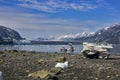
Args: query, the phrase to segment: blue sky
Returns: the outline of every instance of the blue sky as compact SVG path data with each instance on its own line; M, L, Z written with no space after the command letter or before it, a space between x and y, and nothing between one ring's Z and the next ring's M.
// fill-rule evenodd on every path
M42 37L59 36L65 34L74 34L82 32L93 32L97 30L108 26L113 25L120 22L120 4L119 6L120 0L0 0L0 25L2 25L13 29L17 31L21 34L21 36L25 37L29 39L33 39L38 37Z

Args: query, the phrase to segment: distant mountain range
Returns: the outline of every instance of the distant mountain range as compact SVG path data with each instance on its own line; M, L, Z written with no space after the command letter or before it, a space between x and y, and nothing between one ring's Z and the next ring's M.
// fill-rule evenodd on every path
M102 43L107 43L116 44L120 44L120 24L118 24L108 27L106 27L95 32L84 32L76 34L60 35L62 36L46 39L48 38L39 38L34 41L70 41L74 42L76 41L81 43L83 42L87 42ZM14 40L21 40L22 38L19 33L12 29L2 26L0 26L0 44L4 43L8 44L12 42Z
M0 44L9 44L13 43L13 40L21 40L22 38L19 33L12 29L2 26L0 26Z
M106 27L95 32L84 32L76 34L72 34L64 35L50 39L39 38L38 40L46 40L61 41L80 41L81 43L84 42L88 42L103 43L107 43L116 44L120 44L120 24L118 24L108 27Z
M54 38L54 40L63 41L63 40L66 41L74 41L74 40L79 41L79 37L80 38L93 36L94 34L94 32L81 32L83 33L72 34L64 35ZM77 40L77 39L78 39L78 40Z

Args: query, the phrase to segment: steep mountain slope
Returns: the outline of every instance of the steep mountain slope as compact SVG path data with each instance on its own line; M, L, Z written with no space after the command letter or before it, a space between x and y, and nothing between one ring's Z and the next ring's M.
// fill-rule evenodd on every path
M96 32L94 36L95 40L95 42L105 42L109 43L116 44L120 43L120 24L116 24L116 25L102 29Z
M22 38L19 33L12 29L2 26L0 26L0 36L3 40L4 38L7 39L5 38L10 39L14 39L18 40L22 39Z
M17 40L21 40L22 38L19 33L12 29L2 26L0 26L0 44L8 45L9 44L14 44L14 39L16 41Z

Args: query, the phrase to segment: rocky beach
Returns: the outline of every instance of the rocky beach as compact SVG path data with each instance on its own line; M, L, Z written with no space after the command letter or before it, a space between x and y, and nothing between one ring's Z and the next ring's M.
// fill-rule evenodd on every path
M120 80L120 54L116 55L111 55L109 59L105 60L101 59L87 59L83 58L81 54L60 53L53 53L35 52L31 51L31 52L26 51L8 50L10 51L6 50L4 51L0 51L0 71L2 71L3 79L4 80L44 80L48 79L55 80ZM62 69L54 69L54 68L57 63L56 60L60 57L65 57L69 63L68 68ZM50 75L44 78L36 77L32 77L28 75L37 71L54 71L54 75L55 76L49 77Z

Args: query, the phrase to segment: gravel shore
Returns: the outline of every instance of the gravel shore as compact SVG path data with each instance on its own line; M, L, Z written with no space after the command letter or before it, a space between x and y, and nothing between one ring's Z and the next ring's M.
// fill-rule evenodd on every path
M66 58L69 63L69 67L63 70L61 73L57 74L55 79L53 80L120 80L120 54L118 55L111 55L109 59L108 60L98 59L85 59L79 54L60 53L53 53L35 52L21 51L11 50L7 50L5 51L0 51L0 71L2 71L4 80L45 80L45 79L30 77L28 77L28 74L37 71L43 70L48 70L54 67L57 62L56 63L56 58L61 57L66 57Z

